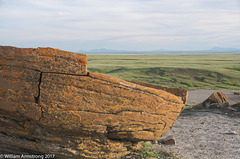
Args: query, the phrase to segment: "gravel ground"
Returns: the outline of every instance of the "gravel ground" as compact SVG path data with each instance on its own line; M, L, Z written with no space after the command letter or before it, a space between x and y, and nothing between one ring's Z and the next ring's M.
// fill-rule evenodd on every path
M158 150L163 149L179 154L184 159L240 159L240 117L230 117L221 112L217 110L204 109L197 111L191 111L183 112L179 117L175 125L165 137L171 135L175 137L177 144L173 146L155 144L155 146ZM201 102L208 98L215 90L190 90L189 93L189 97L188 102ZM240 96L232 94L236 91L226 90L217 90L224 92L228 97L231 105L235 103L240 102Z
M197 90L189 90L189 94L187 103L200 103L207 99L213 92L222 92L226 94L229 100L230 104L230 105L234 104L238 102L240 102L240 96L238 95L234 95L234 92L240 92L240 90L209 90L203 89L199 89Z

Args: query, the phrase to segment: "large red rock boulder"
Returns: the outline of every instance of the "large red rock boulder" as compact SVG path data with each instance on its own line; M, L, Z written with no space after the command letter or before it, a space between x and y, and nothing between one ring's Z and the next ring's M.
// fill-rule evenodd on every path
M122 80L104 74L87 72L87 55L72 53L55 49L48 48L24 49L0 46L0 149L0 153L23 154L54 154L58 158L117 158L127 154L141 141L154 140L158 140L161 136L165 135L174 124L183 107L185 102L182 96L175 95L163 90L147 87Z

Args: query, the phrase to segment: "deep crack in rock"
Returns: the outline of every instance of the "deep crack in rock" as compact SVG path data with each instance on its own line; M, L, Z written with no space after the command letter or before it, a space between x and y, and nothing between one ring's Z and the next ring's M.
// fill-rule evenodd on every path
M35 103L39 104L40 96L41 90L40 86L42 81L42 74L44 73L40 72L39 82L38 87L38 94L35 98L34 96Z

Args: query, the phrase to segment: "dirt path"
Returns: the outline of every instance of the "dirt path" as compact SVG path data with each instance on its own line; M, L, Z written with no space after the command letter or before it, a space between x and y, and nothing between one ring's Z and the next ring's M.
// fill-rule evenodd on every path
M155 144L157 149L163 149L177 153L181 155L183 159L240 159L240 117L230 117L217 110L205 110L207 109L196 112L190 111L182 113L179 117L175 125L166 136L172 135L176 138L177 145L170 146ZM208 98L215 90L194 90L189 92L189 98L188 102L201 102ZM231 104L233 104L240 101L240 96L234 95L233 94L234 91L222 91L227 95ZM227 134L230 132L235 132L238 134Z

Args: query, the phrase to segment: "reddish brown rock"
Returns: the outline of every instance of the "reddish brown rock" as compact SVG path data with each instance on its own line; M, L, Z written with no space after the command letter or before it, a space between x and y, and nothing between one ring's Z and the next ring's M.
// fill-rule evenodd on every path
M170 88L157 85L150 84L146 83L136 82L132 82L143 86L144 86L153 88L163 90L170 93L180 97L182 98L182 100L184 103L185 104L187 103L188 95L188 91L184 89L176 88Z
M227 96L222 92L214 92L211 96L202 103L202 105L209 108L210 106L210 108L213 107L224 107L229 106L229 102Z
M57 158L117 158L127 154L136 146L138 142L150 140L154 141L165 135L174 124L184 105L183 96L178 96L167 92L163 90L147 87L129 82L106 75L98 73L86 73L87 63L85 60L86 56L54 49L47 48L48 52L51 56L45 59L46 54L45 49L22 49L10 47L0 47L1 62L0 69L0 152L4 153L21 154L55 154ZM17 50L21 53L17 55Z

